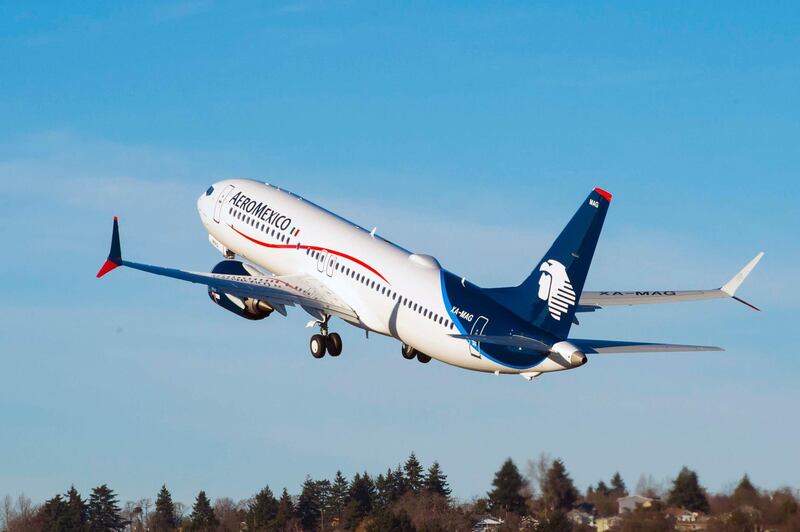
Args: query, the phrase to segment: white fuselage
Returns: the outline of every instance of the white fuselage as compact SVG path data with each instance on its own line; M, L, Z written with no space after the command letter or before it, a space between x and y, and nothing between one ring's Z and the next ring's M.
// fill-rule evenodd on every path
M264 183L248 180L227 180L213 184L214 192L197 200L202 222L217 247L231 252L279 276L298 275L311 276L357 313L358 319L347 321L366 330L393 337L423 353L449 364L478 371L516 373L521 371L470 354L469 342L451 336L460 332L453 323L442 292L442 274L440 264L431 257L413 254L352 223L294 194ZM549 371L549 362L546 358L539 368L529 368L524 371Z

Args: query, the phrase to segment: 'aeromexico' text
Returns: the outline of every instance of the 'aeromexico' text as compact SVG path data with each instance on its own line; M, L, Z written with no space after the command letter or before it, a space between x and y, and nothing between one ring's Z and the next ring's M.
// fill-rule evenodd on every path
M233 203L236 207L241 209L254 217L274 226L282 230L288 229L291 225L292 219L270 208L267 204L253 200L239 191L228 202Z

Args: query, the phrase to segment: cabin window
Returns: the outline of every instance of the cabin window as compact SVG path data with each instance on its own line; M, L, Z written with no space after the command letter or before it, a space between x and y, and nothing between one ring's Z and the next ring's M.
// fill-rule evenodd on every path
M214 187L212 186L210 186L207 190L205 195L208 196L210 196L214 191Z

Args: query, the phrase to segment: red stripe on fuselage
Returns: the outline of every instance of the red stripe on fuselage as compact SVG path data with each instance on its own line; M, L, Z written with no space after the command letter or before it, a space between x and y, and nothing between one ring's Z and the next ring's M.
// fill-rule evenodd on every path
M388 284L392 285L387 279L371 266L360 260L350 255L324 247L318 246L301 245L273 244L261 241L251 237L240 231L231 225L228 226L240 235L254 243L264 247L276 249L307 249L315 251L325 251L351 261L367 269L379 277Z

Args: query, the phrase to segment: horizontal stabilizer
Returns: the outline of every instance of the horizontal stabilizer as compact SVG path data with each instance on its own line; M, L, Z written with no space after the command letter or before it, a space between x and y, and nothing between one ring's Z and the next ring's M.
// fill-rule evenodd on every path
M613 353L684 352L713 351L723 351L721 347L712 346L650 343L606 340L580 339L570 338L568 341L576 346L588 354Z

